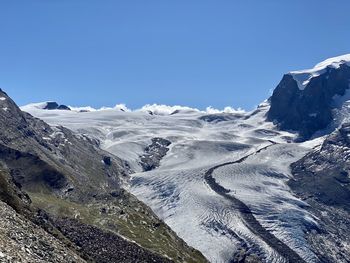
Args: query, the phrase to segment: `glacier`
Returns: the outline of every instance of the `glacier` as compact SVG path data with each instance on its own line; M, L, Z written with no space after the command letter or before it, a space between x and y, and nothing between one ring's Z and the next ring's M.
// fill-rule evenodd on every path
M236 210L228 200L219 195L206 183L204 176L208 169L226 162L231 162L249 155L243 162L221 167L213 172L213 176L218 183L230 191L230 195L234 196L246 204L260 224L296 252L307 262L317 262L316 257L308 246L305 238L309 225L317 225L317 219L308 212L306 203L294 196L286 184L290 175L289 164L299 159L322 142L322 138L302 143L292 143L297 134L277 130L273 123L265 121L265 115L269 108L269 102L263 102L255 110L248 112L237 110L215 111L211 110L201 111L186 107L145 106L142 111L121 110L117 107L84 112L74 111L46 110L32 104L21 108L54 126L65 126L79 133L100 140L102 148L127 161L132 171L130 178L124 183L126 188L144 202L182 238L191 246L199 250L212 262L229 262L240 250L243 243L246 251L256 253L267 262L287 262L279 254L258 236L251 231L240 212ZM151 139L157 137L163 138L170 141L169 151L161 161L159 167L150 171L143 171L140 161L146 147L151 144ZM258 154L259 149L270 145L271 141L275 144Z

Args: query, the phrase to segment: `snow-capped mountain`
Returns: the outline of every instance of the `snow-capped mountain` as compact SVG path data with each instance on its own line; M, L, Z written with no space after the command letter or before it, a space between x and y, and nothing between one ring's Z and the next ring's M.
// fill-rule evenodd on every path
M270 99L271 104L271 108L268 113L268 119L277 123L281 129L298 131L300 135L301 139L308 139L316 132L322 129L331 128L336 128L344 118L339 119L340 115L344 117L344 110L346 111L345 116L349 113L343 106L344 102L350 99L349 87L350 71L350 55L345 55L326 60L316 65L313 69L298 71L293 71L285 75L273 93Z
M348 201L348 173L350 167L347 161L340 168L333 163L344 162L340 158L348 156L348 145L344 143L347 127L335 130L341 124L347 121L350 72L350 55L325 60L310 70L290 72L284 76L269 100L258 106L256 110L249 112L240 110L202 111L186 107L148 106L136 111L107 108L85 112L48 110L38 107L25 106L21 108L55 127L62 125L99 142L102 149L126 161L132 173L124 183L126 188L144 202L182 238L191 246L199 250L212 262L349 262L350 258L347 221L350 215L346 205L337 205L333 202L325 202L333 199L338 191L326 191L326 201L311 186L316 186L324 190L325 182L331 184L337 181L336 188L342 188L342 197L335 200L342 202ZM342 175L324 179L322 185L312 184L307 180L309 172L317 176L325 161L330 171L338 171ZM336 230L330 225L334 222L343 222L340 229ZM333 145L337 150L337 158L330 158ZM301 187L301 182L308 182L307 187ZM319 211L324 208L325 214Z

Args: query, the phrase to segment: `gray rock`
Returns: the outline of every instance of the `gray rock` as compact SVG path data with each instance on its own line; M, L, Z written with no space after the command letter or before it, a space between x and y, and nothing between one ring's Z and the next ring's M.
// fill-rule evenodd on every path
M144 171L149 171L154 169L158 167L161 160L166 154L169 150L168 147L171 143L170 141L163 138L162 138L157 137L152 139L152 143L148 146L145 149L145 153L140 157L142 166Z
M42 109L51 110L71 110L68 106L64 105L60 105L56 102L47 102L45 107Z
M58 102L47 102L45 107L42 109L50 110L54 110L58 108L60 106L56 103Z

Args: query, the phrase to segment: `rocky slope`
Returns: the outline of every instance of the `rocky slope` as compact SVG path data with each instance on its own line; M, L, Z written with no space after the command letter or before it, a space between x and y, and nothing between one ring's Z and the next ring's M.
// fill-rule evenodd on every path
M29 220L19 214L11 207L0 200L0 262L72 262L86 262L80 256L70 249L66 247L66 245Z
M350 123L347 123L328 137L319 148L311 152L300 160L292 164L292 172L294 177L289 182L289 184L296 194L306 200L310 205L310 210L318 216L319 227L309 234L309 241L316 253L321 255L321 262L350 262L350 230L348 226L350 223L350 179L349 175L350 169Z
M349 176L350 166L350 123L346 123L340 128L328 137L327 137L320 148L308 154L300 160L292 165L292 169L294 176L294 180L289 183L294 187L294 184L298 185L297 193L306 197L304 198L313 198L326 205L337 207L350 211L350 180Z
M0 193L4 214L4 228L14 220L18 220L18 231L23 228L21 240L31 237L41 239L34 234L41 230L43 243L54 243L55 256L52 262L62 262L62 257L67 262L86 259L98 262L106 262L107 257L112 262L135 262L136 259L145 262L206 262L205 258L198 252L188 246L146 206L120 187L128 172L128 166L121 160L101 150L98 142L83 135L78 135L63 127L52 127L20 110L7 94L0 90L0 162L3 172L1 178ZM46 257L50 247L37 246L35 242L31 245L38 247L39 255L29 247L27 251L24 243L13 244L9 241L6 251L0 251L6 256L13 256L31 259L36 262L47 261ZM100 233L94 247L87 243L93 233ZM79 239L67 230L67 226L73 226L71 219L75 220L74 231L79 235ZM14 250L23 245L22 253L10 255L10 250ZM114 240L111 246L103 247L112 239ZM8 232L2 232L1 237L9 236ZM57 241L49 242L50 238ZM33 221L36 225L32 228ZM114 258L109 256L115 254Z

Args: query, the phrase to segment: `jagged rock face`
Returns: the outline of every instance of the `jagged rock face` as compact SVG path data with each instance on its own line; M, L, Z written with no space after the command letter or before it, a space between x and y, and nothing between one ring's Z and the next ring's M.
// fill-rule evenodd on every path
M350 67L343 63L339 68L327 67L323 73L311 79L304 90L299 89L296 81L291 74L286 74L274 91L270 99L271 107L267 115L268 120L276 122L281 129L298 131L302 139L308 139L317 131L325 128L333 121L332 110L332 102L335 95L343 96L349 87L350 73Z

